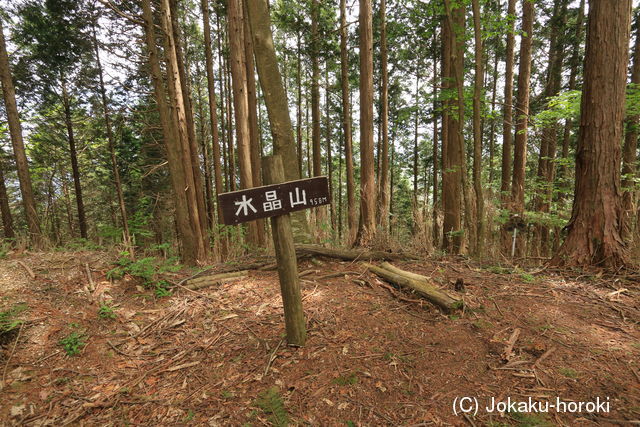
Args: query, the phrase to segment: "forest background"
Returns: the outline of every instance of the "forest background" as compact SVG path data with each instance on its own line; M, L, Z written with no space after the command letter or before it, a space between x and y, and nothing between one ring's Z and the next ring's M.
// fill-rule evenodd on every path
M118 247L128 254L141 253L178 257L186 263L227 260L265 248L268 231L263 220L241 228L218 225L216 193L261 185L260 157L273 151L284 155L288 179L328 175L333 202L330 207L294 216L298 240L325 244L468 254L484 258L525 257L563 264L618 266L628 264L637 245L637 132L640 61L639 13L626 1L604 18L632 24L604 37L609 57L593 58L593 67L624 70L627 109L621 117L614 101L606 108L624 134L605 142L611 160L599 160L600 172L611 175L611 209L594 201L599 188L580 189L574 185L581 98L587 74L584 60L589 21L586 0L448 0L427 2L282 0L267 2L163 0L121 1L24 0L5 4L0 12L4 39L0 51L4 100L0 117L0 202L6 247L65 248ZM567 238L578 200L592 209L579 243ZM276 109L287 110L290 127L279 128ZM276 58L279 75L268 74L269 60ZM261 45L266 32L273 40L273 52ZM272 84L282 87L287 98L274 96ZM600 230L599 224L613 221L615 230ZM14 123L21 125L20 143Z

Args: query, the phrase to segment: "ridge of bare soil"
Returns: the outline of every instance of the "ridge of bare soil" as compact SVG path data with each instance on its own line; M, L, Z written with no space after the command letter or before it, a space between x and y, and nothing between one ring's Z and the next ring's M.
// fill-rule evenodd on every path
M299 270L311 270L301 281L308 331L308 344L304 349L285 346L282 308L276 271L250 271L248 278L194 292L174 288L174 295L158 299L128 276L111 283L105 278L114 256L100 252L70 253L33 253L0 260L0 311L22 302L29 308L19 315L25 322L17 337L1 347L0 368L6 383L0 391L0 424L10 425L279 425L278 413L298 425L608 425L640 420L640 287L637 276L578 276L565 271L544 270L532 273L487 267L456 257L393 263L401 268L431 277L437 285L452 293L456 280L463 279L465 311L447 316L414 295L393 288L354 263L322 259L320 265L303 260ZM453 399L465 396L502 399L587 401L609 398L611 413L594 415L559 413L537 414L479 412L475 417L453 415ZM87 343L78 356L67 356L58 342L73 331L81 332ZM116 319L102 319L97 315L101 300L115 306ZM508 355L504 351L517 328L521 331ZM95 291L88 292L87 264L91 268ZM22 261L36 273L34 281L16 261ZM343 271L345 276L322 278ZM180 278L191 275L186 271L176 275Z

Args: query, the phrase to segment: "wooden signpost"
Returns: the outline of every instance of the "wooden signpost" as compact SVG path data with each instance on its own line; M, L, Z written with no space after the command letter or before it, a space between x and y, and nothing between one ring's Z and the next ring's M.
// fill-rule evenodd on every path
M270 218L284 310L287 341L289 345L303 346L306 338L306 332L297 267L297 262L289 213L295 211L311 208L331 203L327 177L318 177L294 181L284 182L284 171L281 156L263 156L262 163L264 181L269 185L217 195L222 212L221 223L228 225L233 225L262 218Z

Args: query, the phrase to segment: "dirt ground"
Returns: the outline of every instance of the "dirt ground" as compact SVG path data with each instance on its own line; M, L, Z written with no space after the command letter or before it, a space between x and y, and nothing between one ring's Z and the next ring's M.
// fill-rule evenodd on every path
M349 426L506 425L616 425L640 423L640 275L626 274L613 276L531 268L527 271L473 263L462 258L441 258L395 263L398 267L431 277L436 285L453 293L456 280L463 279L465 310L448 316L415 295L391 287L366 271L360 264L324 259L301 261L303 302L307 319L308 341L304 348L289 348L284 340L283 314L276 271L253 271L244 279L192 292L174 288L173 295L159 298L128 276L112 282L105 278L114 256L99 252L17 254L0 261L0 312L21 304L23 325L4 337L0 354L0 423L4 425L287 425ZM537 414L509 408L506 412L489 411L492 398L500 402L563 402L567 411L571 402L607 402L609 411L569 413L553 409ZM74 333L87 343L76 356L68 356L59 342ZM464 410L477 397L480 408L476 414L453 414L463 398ZM115 320L97 315L101 302L107 301L114 307ZM185 270L172 276L176 280L194 273ZM91 291L86 268L90 269L95 290ZM505 353L510 339L515 340L511 354ZM20 261L37 275L32 280ZM344 276L324 278L340 271Z

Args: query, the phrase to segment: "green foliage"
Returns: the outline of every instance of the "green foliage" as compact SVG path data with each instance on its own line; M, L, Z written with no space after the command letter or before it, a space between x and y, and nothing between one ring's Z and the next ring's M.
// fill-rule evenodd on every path
M549 422L543 415L518 412L510 412L509 415L517 422L519 427L551 427L555 424Z
M454 305L453 303L452 307L454 310L462 309L464 306L464 302L461 300L454 302Z
M127 252L123 252L118 260L114 263L115 267L108 271L106 275L109 280L114 280L122 278L126 273L142 281L143 286L154 290L154 294L159 298L171 295L170 287L171 283L166 280L159 279L159 276L164 273L172 273L180 270L184 267L178 261L177 257L173 257L166 259L151 257L147 257L136 260L129 259Z
M578 374L576 370L572 368L560 368L559 371L561 374L568 378L575 379L578 377Z
M549 98L546 109L542 111L535 116L533 121L536 126L543 127L552 125L561 120L575 120L579 118L581 105L581 98L582 92L577 90L563 92L556 96ZM628 116L640 114L640 85L634 84L628 84L626 92L626 113Z
M221 397L225 399L230 399L236 396L235 395L232 391L227 390L223 390L221 393Z
M188 422L193 420L196 414L192 409L190 409L187 411L187 415L184 417L183 422Z
M64 249L70 251L93 251L103 249L101 246L90 240L82 238L75 238L65 244Z
M170 284L166 281L162 280L157 282L156 282L154 286L154 292L155 296L159 298L169 296L173 295L169 289Z
M20 326L23 322L16 317L28 308L27 304L21 303L22 304L17 304L5 311L0 311L0 335L10 332Z
M337 385L343 386L350 385L354 385L358 383L359 379L356 373L351 373L348 375L343 375L333 379L332 382Z
M115 312L113 307L110 304L106 303L102 303L99 308L98 312L98 316L102 319L115 319L117 316Z
M535 116L533 122L537 125L541 127L552 125L561 120L566 120L579 118L580 111L581 91L575 90L563 92L554 97L549 98L548 101L547 108L539 113Z
M536 280L535 276L531 275L533 274L525 273L521 273L520 276L522 280L528 283L534 283Z
M8 254L11 250L13 245L13 240L15 239L10 239L4 238L0 244L0 259L5 259Z
M254 404L257 407L261 409L268 418L268 420L273 426L282 427L289 425L289 416L284 406L284 403L278 388L274 386L260 393Z
M511 274L511 270L510 269L499 266L489 266L484 269L487 271L496 274Z
M82 332L78 331L73 331L65 337L60 340L59 343L63 348L68 356L74 356L79 354L86 344L86 336Z

